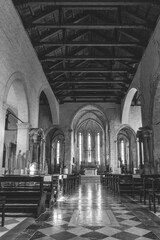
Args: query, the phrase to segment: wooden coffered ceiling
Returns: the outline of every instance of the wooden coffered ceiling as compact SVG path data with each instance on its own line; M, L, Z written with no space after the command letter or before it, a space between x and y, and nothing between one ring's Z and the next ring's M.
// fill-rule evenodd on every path
M22 20L25 29L37 54L49 83L57 99L60 104L67 102L110 102L121 103L132 81L138 65L147 46L150 37L156 25L157 20L160 14L160 0L111 0L51 0L12 0ZM135 104L140 101L134 99ZM139 97L138 93L135 97Z

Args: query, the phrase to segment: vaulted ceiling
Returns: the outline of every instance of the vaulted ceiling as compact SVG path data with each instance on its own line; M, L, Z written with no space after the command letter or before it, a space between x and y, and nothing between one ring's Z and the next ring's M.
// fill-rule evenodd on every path
M57 99L60 104L67 102L110 102L121 103L132 81L138 65L147 46L150 37L156 25L157 20L160 14L160 0L111 0L37 0L12 0L20 16L34 48L41 63L45 74L52 89ZM135 95L134 103L138 104L139 94Z

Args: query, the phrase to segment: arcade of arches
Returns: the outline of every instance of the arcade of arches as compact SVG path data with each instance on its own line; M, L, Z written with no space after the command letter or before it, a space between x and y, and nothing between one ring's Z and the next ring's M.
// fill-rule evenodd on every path
M159 164L158 151L156 151L156 144L154 145L156 136L158 137L157 133L153 134L158 128L158 122L155 129L154 130L153 125L147 126L143 126L143 121L144 105L139 102L139 105L134 105L133 99L137 91L135 88L130 90L127 96L122 109L117 104L84 104L86 105L75 104L71 106L67 104L59 106L59 116L57 111L53 110L57 108L57 104L52 110L51 97L45 89L40 92L38 99L32 99L36 102L33 110L28 99L32 96L26 89L27 87L22 75L13 74L10 86L6 85L5 93L6 97L3 102L1 117L3 120L1 123L1 142L3 142L3 146L1 154L1 171L11 174L18 173L23 174L27 173L31 164L35 164L37 173L61 174L66 167L69 173L76 173L85 174L85 169L95 169L97 175L108 171L116 173L134 173L138 172L153 173L159 171ZM157 111L156 100L158 93L155 96L155 106L152 111ZM159 120L153 115L154 122ZM55 120L58 124L53 124Z
M16 101L17 96L14 93L13 82L7 97L8 102L6 103L4 127L4 144L2 156L2 170L9 174L19 173L23 175L27 173L31 164L36 164L36 170L39 173L59 174L63 172L64 168L68 169L69 173L76 173L85 174L85 169L95 169L97 175L108 171L118 173L134 173L142 171L149 173L156 171L158 163L154 164L153 159L153 149L152 130L148 127L142 127L141 106L132 106L132 101L128 113L128 118L130 122L124 124L120 123L120 116L118 116L120 109L116 105L107 106L88 104L76 107L76 104L72 109L72 114L68 115L68 110L71 110L69 104L66 109L61 109L60 116L64 114L64 118L60 118L60 124L53 125L52 120L52 116L49 103L47 99L47 95L42 91L39 97L37 108L37 112L39 111L37 122L37 127L31 127L31 124L23 121L24 116ZM12 101L9 101L11 92L12 91Z
M35 163L37 172L61 173L65 167L69 173L79 173L84 174L86 169L95 169L97 174L107 171L132 173L143 171L146 173L151 173L160 172L160 153L159 149L160 143L160 113L159 109L160 95L160 69L159 65L160 61L159 49L160 37L160 24L158 22L147 48L128 91L122 103L69 103L59 104L54 95L40 65L37 57L32 47L20 21L10 1L7 1L6 6L2 13L5 17L1 20L5 30L0 35L1 48L0 69L0 134L0 170L9 173L19 172L24 173L29 168L30 164ZM134 97L137 93L139 96L139 101L135 103Z

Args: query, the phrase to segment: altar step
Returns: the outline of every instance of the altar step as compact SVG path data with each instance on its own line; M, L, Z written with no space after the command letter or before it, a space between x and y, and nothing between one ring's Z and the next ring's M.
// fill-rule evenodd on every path
M100 182L100 175L95 175L89 176L85 175L81 175L81 182L84 182L82 183L87 182L92 182L90 183L94 182L92 183L96 182L94 183Z

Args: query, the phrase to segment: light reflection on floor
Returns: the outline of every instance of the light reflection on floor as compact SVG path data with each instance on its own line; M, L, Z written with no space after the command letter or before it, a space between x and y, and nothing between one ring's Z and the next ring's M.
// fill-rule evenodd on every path
M54 207L53 209L49 209L40 219L20 233L16 240L88 240L96 240L100 239L107 240L140 240L159 239L160 233L160 220L158 217L155 222L153 217L154 228L151 228L146 219L144 222L140 217L143 213L147 220L147 215L146 208L144 208L127 198L122 198L114 197L113 193L107 190L106 186L104 186L97 182L87 183L82 183L71 196L67 196L66 198L61 198ZM10 240L6 238L5 240Z

